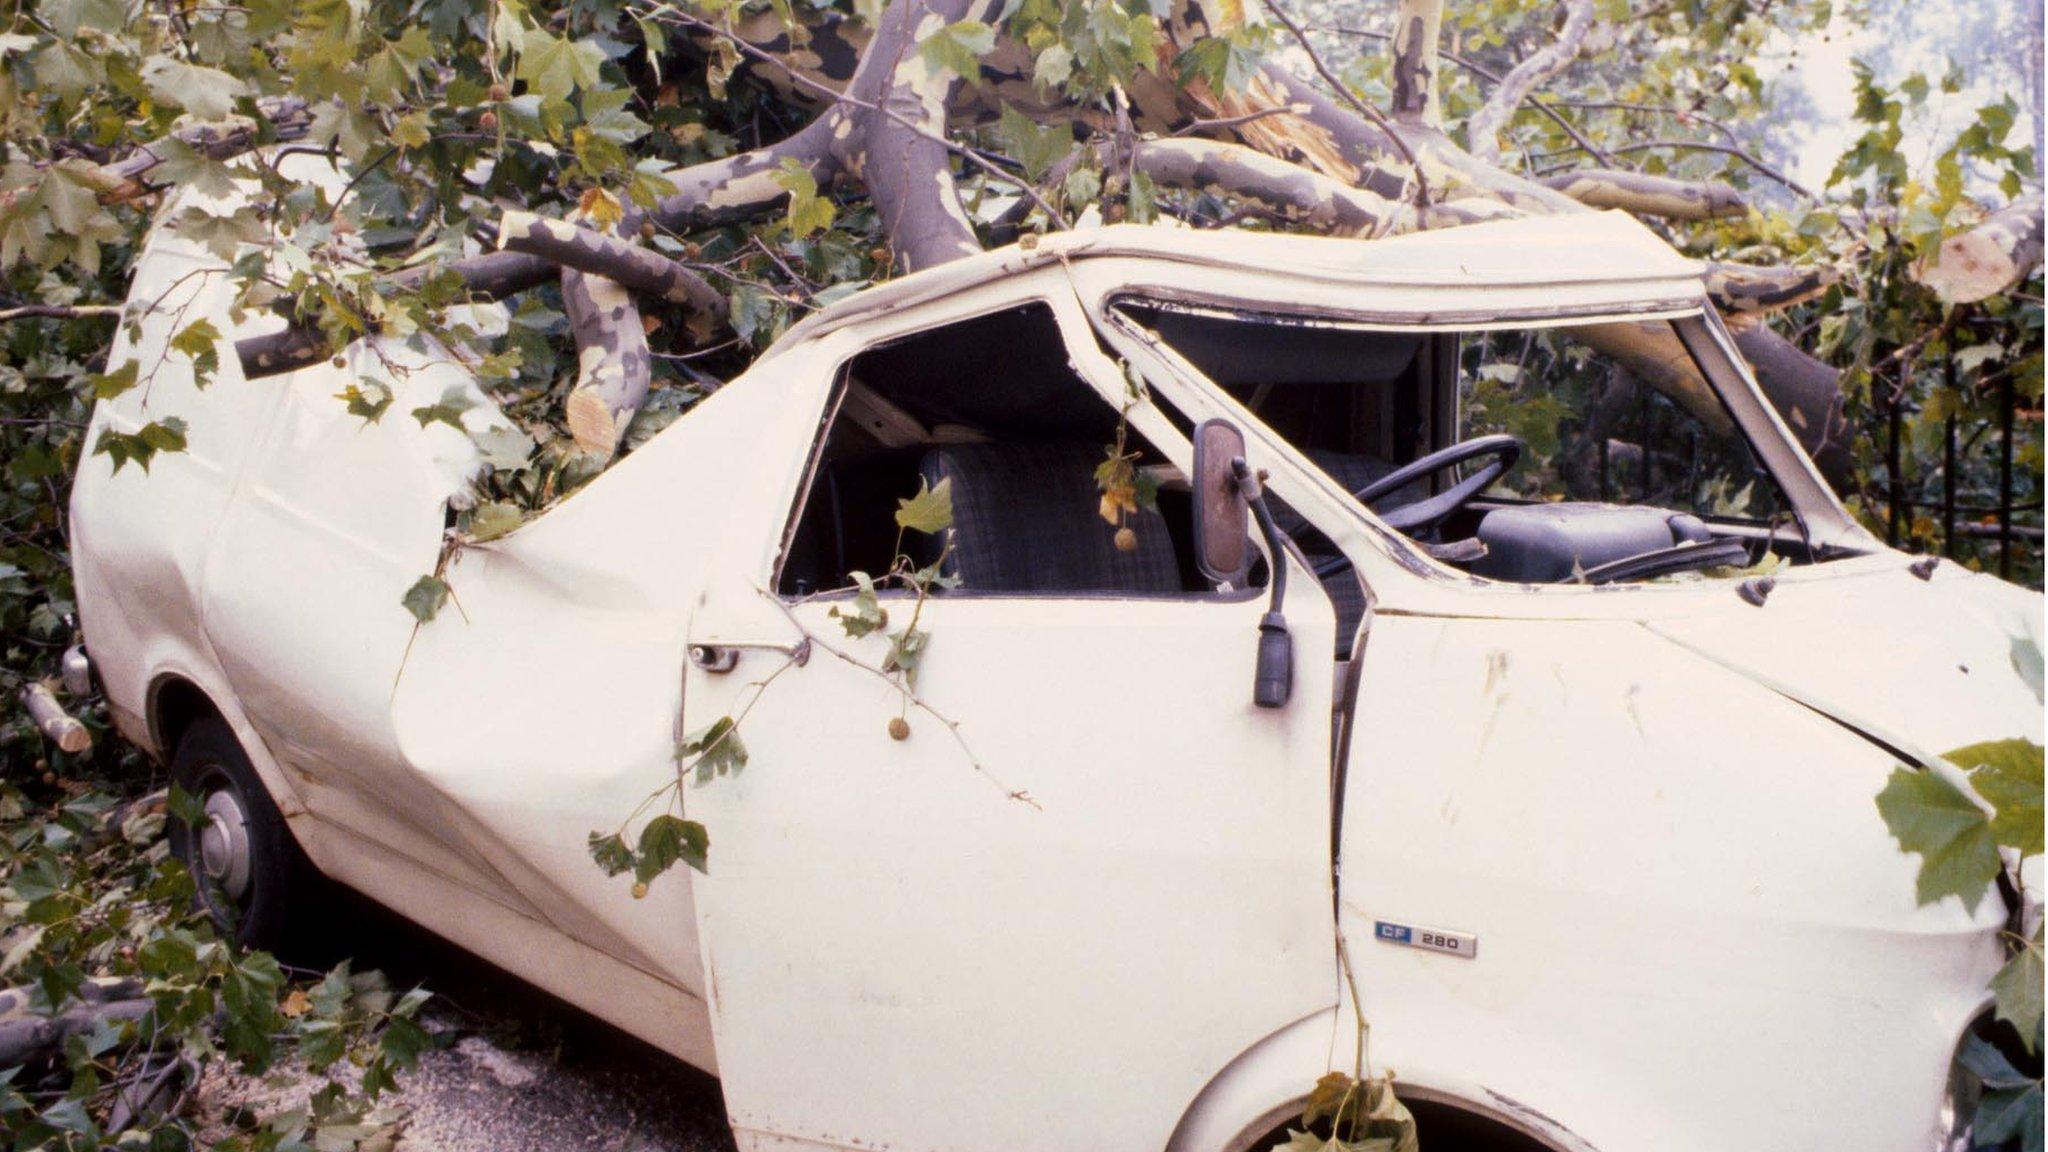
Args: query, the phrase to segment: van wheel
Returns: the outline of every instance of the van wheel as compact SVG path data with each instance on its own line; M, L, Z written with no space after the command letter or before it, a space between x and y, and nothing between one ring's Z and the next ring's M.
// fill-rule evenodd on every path
M319 879L233 734L223 721L209 716L194 723L179 742L172 764L173 781L198 803L200 814L196 826L174 818L168 828L171 849L191 873L198 887L198 903L223 932L248 948L275 951L299 935L293 930L304 924L304 904L315 895Z

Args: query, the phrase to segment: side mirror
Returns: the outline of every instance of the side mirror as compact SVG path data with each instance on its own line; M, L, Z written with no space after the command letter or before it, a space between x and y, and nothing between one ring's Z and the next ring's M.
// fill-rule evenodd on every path
M1201 423L1193 433L1193 540L1197 566L1210 581L1243 587L1253 561L1249 539L1249 504L1246 493L1233 471L1233 463L1245 457L1245 441L1242 432L1227 420L1213 419Z

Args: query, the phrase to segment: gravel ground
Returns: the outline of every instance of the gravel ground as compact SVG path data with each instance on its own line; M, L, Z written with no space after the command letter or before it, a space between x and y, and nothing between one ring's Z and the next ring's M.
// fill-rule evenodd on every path
M393 1103L396 1152L523 1152L527 1150L588 1149L609 1152L729 1152L732 1148L717 1081L374 907L349 898L337 911L355 944L355 968L384 970L395 989L423 985L435 994L421 1018L439 1042L402 1081ZM285 1070L258 1080L216 1068L205 1075L198 1094L202 1114L221 1119L238 1106L271 1115L302 1102L318 1083Z

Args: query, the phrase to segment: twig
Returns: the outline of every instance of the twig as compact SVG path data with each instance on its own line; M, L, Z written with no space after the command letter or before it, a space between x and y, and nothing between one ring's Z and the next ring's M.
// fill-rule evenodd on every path
M942 724L952 736L973 769L1012 800L1018 801L1038 811L1044 810L1026 791L1011 788L993 773L980 761L959 731L959 723L951 719L928 703L905 683L900 683L888 673L853 656L813 633L782 600L763 589L757 588L758 593L776 607L807 642L846 663L880 679L901 693L906 701Z
M1614 155L1651 150L1666 149L1701 151L1726 155L1742 161L1760 173L1805 199L1818 202L1820 198L1809 189L1743 149L1735 146L1698 141L1672 140L1657 140L1619 146L1609 150ZM1533 156L1535 160L1551 159L1584 149L1569 148ZM1546 170L1538 175L1545 175L1568 169L1562 167Z
M1427 207L1429 199L1428 187L1422 167L1416 154L1383 113L1361 99L1337 77L1309 39L1303 27L1275 0L1265 0L1265 5L1288 30L1308 57L1319 76L1344 100L1385 133L1411 168L1416 182L1415 204L1419 208Z
M1306 105L1290 103L1278 106L1266 108L1235 116L1192 120L1171 135L1178 137L1237 127L1270 117L1284 115L1304 116L1312 110Z
M1583 134L1570 120L1557 111L1550 101L1532 94L1526 99L1529 104L1553 120L1586 151L1611 163L1611 156ZM1491 83L1500 84L1503 78L1496 72L1454 52L1439 48L1437 55ZM1323 26L1321 30L1383 41L1392 41L1392 34L1373 30L1331 25Z
M25 305L0 312L0 323L24 319L70 319L121 315L122 307L118 305Z

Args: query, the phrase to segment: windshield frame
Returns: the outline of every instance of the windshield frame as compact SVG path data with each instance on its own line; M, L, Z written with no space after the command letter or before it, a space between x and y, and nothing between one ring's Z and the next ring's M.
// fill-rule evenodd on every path
M1211 293L1135 285L1108 293L1085 310L1104 342L1124 355L1147 381L1191 390L1226 417L1288 461L1317 495L1314 502L1366 531L1357 535L1404 572L1491 586L1503 586L1436 561L1422 545L1390 527L1310 462L1300 448L1270 427L1160 336L1123 310L1129 304L1202 311L1304 325L1390 332L1461 332L1569 328L1601 323L1667 322L1746 442L1757 466L1778 486L1791 517L1774 528L1744 529L1738 522L1726 525L1731 532L1763 536L1808 551L1816 561L1881 550L1882 546L1850 515L1758 387L1718 315L1702 303L1675 309L1665 300L1637 311L1613 308L1493 311L1476 320L1473 313L1399 316L1291 306L1270 300L1235 300ZM1348 553L1342 528L1301 504L1297 495L1282 495ZM1571 586L1504 586L1570 590Z

